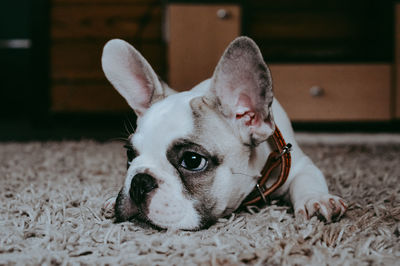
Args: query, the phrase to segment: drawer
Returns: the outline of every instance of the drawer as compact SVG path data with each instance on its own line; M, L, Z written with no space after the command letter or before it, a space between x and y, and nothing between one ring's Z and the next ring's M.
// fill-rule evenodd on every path
M239 5L225 4L220 5L208 4L170 4L168 7L167 24L168 40L168 66L169 74L168 79L171 87L180 91L189 89L205 79L211 77L220 57L230 42L240 34L241 20L241 9Z
M270 67L273 79L275 95L287 112L290 118L295 121L372 121L387 120L391 118L391 64L385 64L271 64Z

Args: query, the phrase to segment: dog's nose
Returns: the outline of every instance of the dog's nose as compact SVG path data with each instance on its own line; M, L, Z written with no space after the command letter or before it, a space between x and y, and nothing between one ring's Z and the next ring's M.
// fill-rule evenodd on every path
M158 187L155 179L150 175L143 173L139 173L134 176L131 183L130 192L131 199L137 204L139 204L143 202L146 197L147 194L153 190Z

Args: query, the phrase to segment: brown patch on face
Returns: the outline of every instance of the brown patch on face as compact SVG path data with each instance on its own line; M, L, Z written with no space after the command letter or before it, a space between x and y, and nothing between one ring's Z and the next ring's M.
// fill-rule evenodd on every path
M229 167L230 171L230 175L234 176L246 172L246 169L231 169L238 166L234 164L239 160L244 161L244 165L248 165L250 157L254 150L254 147L242 143L241 139L235 130L233 130L232 126L227 120L225 115L218 109L216 99L211 97L198 97L191 100L190 105L192 109L195 130L191 139L195 143L199 144L211 154L214 154L223 159L207 176L209 181L201 188L203 197L198 207L200 214L204 209L218 217L221 215L221 210L214 212L218 199L222 195L211 195L216 192L210 192L213 188L217 173L217 169L221 167ZM232 207L227 207L228 209L222 211L222 213L230 214L233 210ZM243 196L235 195L239 198ZM229 178L227 175L223 178Z

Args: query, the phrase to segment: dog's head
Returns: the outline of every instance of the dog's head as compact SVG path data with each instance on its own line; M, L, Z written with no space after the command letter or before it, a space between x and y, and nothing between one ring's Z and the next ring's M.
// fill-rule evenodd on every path
M102 60L103 69L108 79L133 109L138 117L136 131L130 136L128 144L128 169L125 183L118 196L115 207L116 220L122 221L134 218L146 221L161 228L170 228L195 230L208 226L218 218L229 214L239 207L241 203L254 187L259 176L260 160L265 160L265 155L260 156L258 146L275 131L270 107L273 99L271 75L256 44L250 38L240 37L231 43L219 61L212 78L201 83L190 91L177 93L160 80L146 60L129 44L121 40L111 40L104 48Z

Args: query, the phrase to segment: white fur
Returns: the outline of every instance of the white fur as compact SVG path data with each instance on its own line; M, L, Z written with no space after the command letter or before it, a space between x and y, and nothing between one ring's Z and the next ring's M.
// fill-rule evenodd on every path
M247 38L238 38L227 49L219 63L212 78L201 83L190 91L175 94L165 85L161 84L148 63L133 47L121 40L113 40L105 46L103 57L103 68L107 77L138 115L137 130L130 141L140 155L129 166L123 192L129 191L133 177L139 173L150 173L157 180L158 188L152 194L147 205L147 218L154 224L160 227L178 229L197 229L200 225L201 218L195 207L199 201L185 193L183 183L177 175L177 170L171 165L166 156L166 152L175 140L189 137L196 132L193 121L191 101L202 96L204 100L204 108L213 108L212 115L206 119L208 141L203 144L206 148L224 156L224 162L216 171L212 186L206 191L216 203L211 213L217 217L228 214L237 208L255 186L257 177L271 151L269 144L265 141L272 133L275 125L279 127L286 142L292 144L292 164L288 179L273 195L278 196L287 196L292 203L296 214L309 217L317 213L325 217L328 222L333 218L342 216L347 207L341 198L330 195L323 174L302 151L296 142L289 118L277 100L272 100L272 81L268 70L255 43ZM255 145L255 150L242 149L244 145ZM115 206L108 200L106 206Z
M135 174L149 170L158 178L159 186L148 207L149 211L148 217L152 222L160 227L194 229L198 226L199 218L193 206L193 200L188 198L184 197L182 184L175 176L175 170L167 160L165 152L168 148L168 146L173 140L184 137L193 131L192 127L189 103L189 100L194 97L194 94L185 93L172 95L163 101L154 104L151 109L142 116L138 118L137 125L137 130L133 136L132 143L138 151L140 155L129 167L128 174L125 184L126 191L129 191L132 178ZM166 124L165 121L171 121Z

